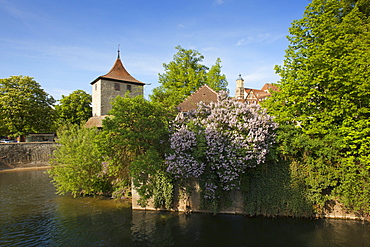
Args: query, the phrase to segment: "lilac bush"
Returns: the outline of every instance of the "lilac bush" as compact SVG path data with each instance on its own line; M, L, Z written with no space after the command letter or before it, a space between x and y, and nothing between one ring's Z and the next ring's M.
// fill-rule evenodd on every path
M170 140L172 153L166 155L166 162L168 166L167 171L171 173L177 178L187 179L188 178L195 178L203 182L204 186L203 191L203 195L205 199L215 199L217 190L229 191L233 189L239 188L241 174L245 173L247 167L254 167L264 162L271 146L274 142L277 125L269 115L258 105L250 105L231 99L224 92L219 94L218 101L208 104L199 103L197 109L193 111L179 114L171 126L171 133Z

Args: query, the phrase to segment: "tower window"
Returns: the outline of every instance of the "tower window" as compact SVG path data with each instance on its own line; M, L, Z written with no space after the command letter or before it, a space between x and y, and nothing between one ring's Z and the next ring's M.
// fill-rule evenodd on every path
M127 85L126 89L127 91L131 91L131 85Z
M114 86L114 87L116 91L120 91L120 84L119 83L115 83Z

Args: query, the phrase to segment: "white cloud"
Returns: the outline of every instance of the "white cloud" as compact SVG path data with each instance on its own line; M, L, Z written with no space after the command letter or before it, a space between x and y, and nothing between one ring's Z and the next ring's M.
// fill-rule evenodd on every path
M214 3L214 4L219 5L223 4L225 1L223 0L215 0Z
M36 20L40 22L45 20L42 17L42 13L41 13L36 9L26 9L25 4L18 4L13 1L1 1L0 4L0 8L4 9L10 16L20 20L22 21L24 25L28 26L32 26L28 23L31 21Z
M240 39L235 45L236 46L240 46L252 44L257 43L261 43L270 40L272 37L273 39L273 40L277 38L273 38L271 34L269 33L262 33L264 34L259 34L255 36L249 36L245 38Z

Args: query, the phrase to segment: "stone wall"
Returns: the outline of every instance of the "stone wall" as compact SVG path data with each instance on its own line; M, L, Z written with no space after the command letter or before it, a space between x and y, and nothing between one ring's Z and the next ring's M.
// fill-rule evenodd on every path
M175 211L187 213L195 212L212 213L212 210L207 210L201 209L201 201L199 189L199 184L194 180L192 185L193 191L190 197L186 197L182 196L177 189L175 189L174 196L174 200L171 211ZM351 212L345 209L345 208L340 202L336 201L329 201L325 207L324 211L320 214L314 215L311 217L322 218L350 219L353 220L370 220L369 218L354 212ZM231 206L220 209L218 213L225 214L240 214L245 215L246 213L244 209L244 202L241 190L235 190L231 195ZM155 208L153 202L150 200L146 207L142 207L138 202L140 197L136 190L132 187L132 209L139 210L166 210L163 208L159 209ZM288 215L278 215L283 217Z
M0 169L7 169L29 167L33 167L48 166L54 150L58 144L51 142L45 142L41 143L0 143Z
M192 181L192 185L193 191L190 196L182 195L178 189L175 189L174 196L174 201L172 206L172 210L175 211L188 213L193 212L198 212L213 213L212 210L201 209L201 196L199 190L200 189L198 181ZM218 213L231 214L245 214L244 205L244 201L240 190L235 190L231 195L231 204L229 207L221 208ZM152 201L149 201L146 207L142 207L138 202L140 197L136 190L133 187L132 192L132 208L139 210L164 210L162 209L156 209Z
M93 84L92 93L92 98L93 116L107 115L112 108L111 101L118 96L124 97L127 91L127 85L131 85L131 90L129 96L134 97L139 95L143 95L143 85L138 85L134 83L124 82L115 80L101 79ZM117 91L115 88L115 83L119 83L120 88Z

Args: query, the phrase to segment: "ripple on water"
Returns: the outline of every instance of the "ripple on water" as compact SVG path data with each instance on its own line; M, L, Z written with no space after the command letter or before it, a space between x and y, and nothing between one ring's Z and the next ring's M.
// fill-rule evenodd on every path
M272 219L259 217L249 218L238 215L226 215L192 214L188 216L176 213L153 211L132 211L129 202L116 201L105 198L73 198L69 196L58 196L43 170L0 173L0 189L1 193L0 208L0 246L347 246L370 246L370 224L356 221L334 220L316 220L281 218Z

